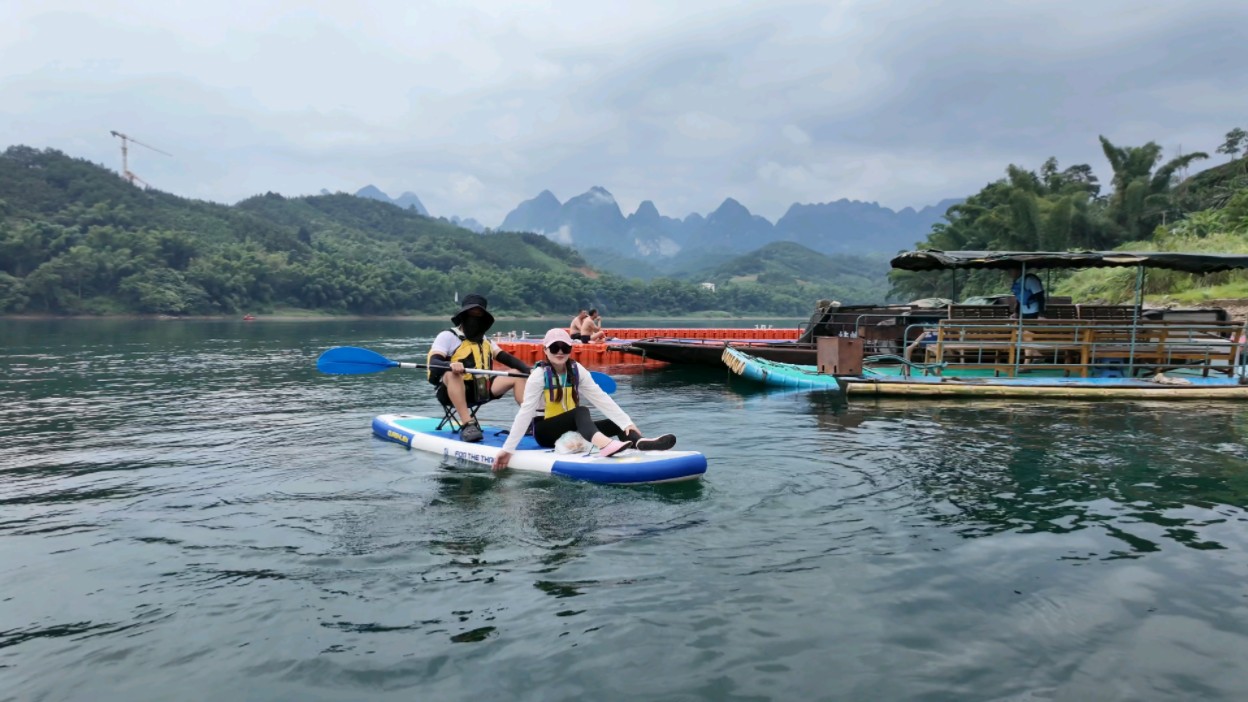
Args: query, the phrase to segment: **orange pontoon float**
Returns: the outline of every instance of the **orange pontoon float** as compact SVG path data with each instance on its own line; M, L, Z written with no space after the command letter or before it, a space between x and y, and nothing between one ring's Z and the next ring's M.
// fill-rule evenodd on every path
M573 346L572 357L585 367L597 369L607 366L629 366L657 368L666 366L667 363L650 359L623 349L628 344L612 343L578 343ZM491 340L492 344L510 353L526 363L532 364L545 358L539 338L530 340Z

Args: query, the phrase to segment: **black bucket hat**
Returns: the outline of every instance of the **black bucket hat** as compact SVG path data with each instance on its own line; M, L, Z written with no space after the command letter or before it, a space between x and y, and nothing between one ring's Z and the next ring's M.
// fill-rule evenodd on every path
M457 326L461 325L466 312L471 309L478 308L484 312L484 316L488 323L487 327L492 326L495 321L493 315L489 313L487 308L488 304L487 300L482 296L475 294L469 294L464 297L461 310L456 315L451 318L452 323Z

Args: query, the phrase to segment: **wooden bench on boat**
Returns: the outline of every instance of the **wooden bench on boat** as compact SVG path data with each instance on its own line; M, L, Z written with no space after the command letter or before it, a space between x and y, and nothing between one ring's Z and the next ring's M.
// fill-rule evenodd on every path
M937 326L935 342L927 345L925 351L926 363L954 362L960 368L984 368L993 370L998 373L1007 372L1014 364L1017 335L1017 326L1008 319L998 320L1006 323L991 323L992 320L971 320L941 320Z
M1047 368L1064 370L1068 376L1072 371L1082 373L1086 372L1086 365L1083 353L1086 347L1083 341L1086 328L1084 324L1072 323L1068 320L1038 319L1040 320L1024 320L1021 348L1024 354L1023 362L1032 365L1042 365Z
M1099 320L1031 319L1022 321L1021 328L1018 319L950 320L938 323L935 341L925 347L925 361L930 364L943 364L960 369L988 369L997 374L1013 375L1017 371L1059 370L1087 377L1094 371L1103 372L1128 367L1156 372L1179 368L1198 370L1206 377L1211 371L1233 375L1240 345L1232 340L1240 327L1232 323L1153 322L1136 326Z
M1085 325L1077 323L1066 323L1060 320L1023 320L1021 342L1019 335L1019 323L1016 319L999 318L976 320L944 320L938 324L935 342L926 347L926 361L930 363L949 363L963 369L989 369L998 374L1013 375L1016 360L1021 359L1023 363L1051 370L1080 371L1083 365L1082 352L1084 348L1082 333Z
M1233 375L1240 346L1234 339L1240 326L1232 323L1209 323L1167 322L1143 323L1133 330L1130 326L1092 326L1085 331L1085 365L1090 366L1124 366L1129 363L1136 367L1144 367L1160 372L1177 368L1201 371L1202 376L1208 376L1211 371Z

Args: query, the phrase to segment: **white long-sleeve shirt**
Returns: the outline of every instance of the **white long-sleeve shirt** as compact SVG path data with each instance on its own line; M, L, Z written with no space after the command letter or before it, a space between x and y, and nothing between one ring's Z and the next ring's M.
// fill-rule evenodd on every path
M535 366L526 384L523 401L510 429L508 437L501 449L512 454L539 410L544 410L545 368L541 366ZM606 392L597 385L589 370L577 363L578 392L581 403L588 403L601 411L623 430L633 423L631 419ZM565 388L565 392L569 392L571 388ZM569 359L569 364L576 362Z

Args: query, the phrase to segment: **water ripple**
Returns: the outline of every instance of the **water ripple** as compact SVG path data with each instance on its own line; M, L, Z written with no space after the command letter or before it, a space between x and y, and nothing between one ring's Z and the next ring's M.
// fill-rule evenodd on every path
M396 372L367 377L319 377L311 367L320 349L339 344L370 346L394 357L418 359L439 325L350 321L264 326L224 323L0 322L11 344L0 352L0 559L0 674L12 699L332 699L509 697L548 700L602 695L664 699L825 699L833 692L848 699L1242 699L1248 692L1236 655L1248 642L1248 424L1244 407L1225 404L842 401L817 393L770 393L712 371L665 370L618 376L617 400L647 430L671 431L709 457L711 470L699 484L622 488L466 469L371 438L367 423L376 412L436 410L424 377ZM511 408L490 406L488 416L508 419Z

